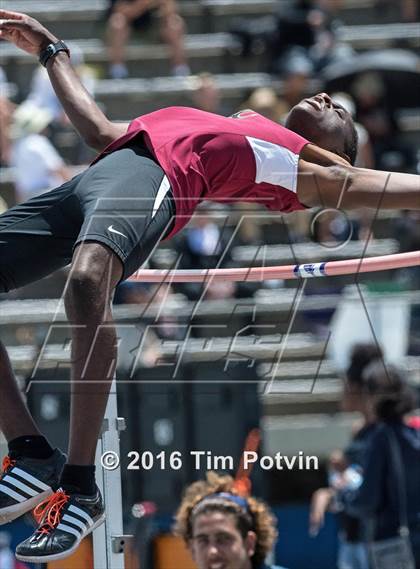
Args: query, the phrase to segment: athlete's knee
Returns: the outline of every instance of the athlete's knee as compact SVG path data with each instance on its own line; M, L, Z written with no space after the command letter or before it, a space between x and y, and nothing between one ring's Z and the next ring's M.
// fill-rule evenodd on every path
M104 311L110 303L114 289L121 277L122 271L121 263L110 249L99 244L89 243L80 245L75 252L68 280L66 285L65 302L67 313L71 320L78 320L92 318Z
M89 271L76 270L72 273L66 284L66 291L64 297L65 307L68 319L73 324L82 324L90 322L99 323L104 317L110 303L109 297L101 287L98 276Z

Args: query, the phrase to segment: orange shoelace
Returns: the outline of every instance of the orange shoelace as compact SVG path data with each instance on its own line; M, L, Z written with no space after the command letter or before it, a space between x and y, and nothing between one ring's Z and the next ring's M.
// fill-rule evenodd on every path
M16 463L16 461L11 459L10 456L6 455L3 460L2 465L2 470L1 474L2 474L6 473L9 468L13 467Z
M46 534L50 533L60 522L60 515L63 508L70 498L63 490L59 490L43 501L33 511L34 516L38 524L43 520L45 521L37 531L37 533Z

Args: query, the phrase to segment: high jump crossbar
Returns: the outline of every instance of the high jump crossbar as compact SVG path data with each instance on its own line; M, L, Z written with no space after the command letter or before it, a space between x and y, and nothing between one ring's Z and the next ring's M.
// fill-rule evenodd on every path
M321 277L365 273L416 266L420 266L420 250L409 252L372 257L292 265L244 268L235 268L195 270L159 270L141 269L137 271L130 277L130 281L162 283L222 281L259 281L275 279L287 279Z

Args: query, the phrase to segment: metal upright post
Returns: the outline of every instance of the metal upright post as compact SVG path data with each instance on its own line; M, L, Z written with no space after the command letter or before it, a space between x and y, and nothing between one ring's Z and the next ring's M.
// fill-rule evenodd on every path
M111 452L120 457L120 451L119 436L121 431L125 429L125 420L118 417L117 408L116 379L112 383L111 390L107 406L102 433L97 445L96 460L97 482L104 498L106 515L106 521L93 532L93 549L94 569L124 569L124 552L127 536L123 536L122 496L121 487L121 474L120 467L112 470L104 469L101 463L102 454Z

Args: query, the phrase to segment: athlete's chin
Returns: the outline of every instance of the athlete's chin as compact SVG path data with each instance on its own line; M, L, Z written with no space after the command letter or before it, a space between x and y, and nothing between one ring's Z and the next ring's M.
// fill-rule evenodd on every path
M308 140L313 141L313 139L316 135L316 128L319 122L319 112L305 101L303 101L292 108L287 117L285 123L286 128L302 136Z

